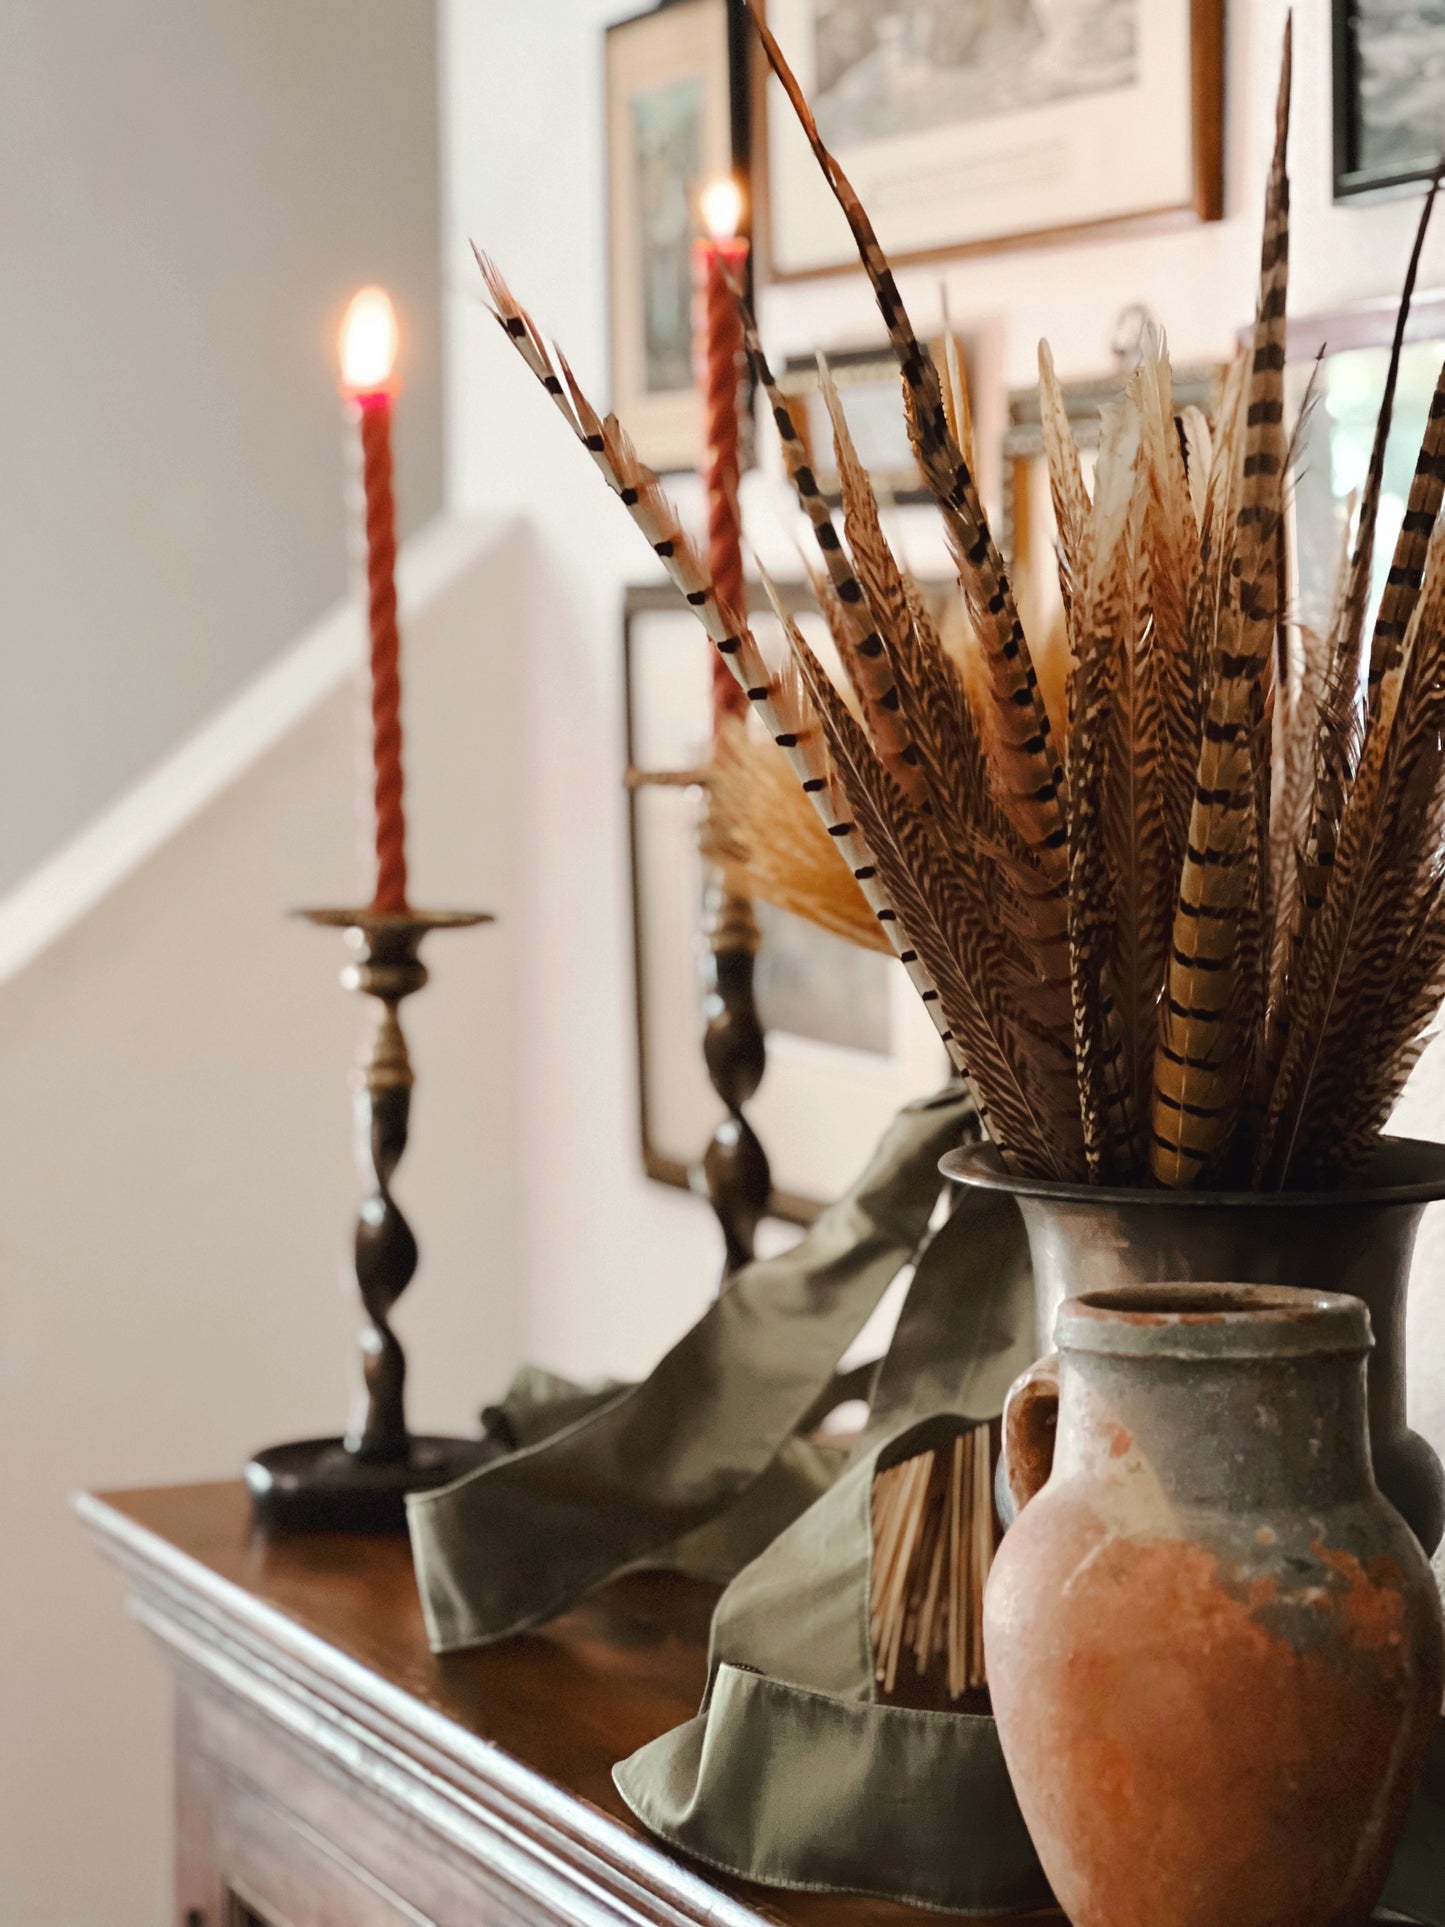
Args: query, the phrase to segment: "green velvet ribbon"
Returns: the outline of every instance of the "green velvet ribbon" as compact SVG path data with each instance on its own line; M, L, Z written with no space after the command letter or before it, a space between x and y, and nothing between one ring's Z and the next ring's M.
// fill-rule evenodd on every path
M647 1827L695 1859L751 1881L792 1889L864 1893L966 1915L1025 1912L1048 1903L1049 1893L1018 1810L992 1719L876 1702L869 1631L871 1486L877 1468L999 1413L1009 1383L1034 1357L1032 1281L1021 1220L1011 1200L984 1192L961 1192L945 1225L930 1238L939 1156L962 1139L973 1115L967 1099L953 1088L901 1112L858 1182L789 1253L747 1267L643 1383L580 1387L527 1368L491 1418L520 1449L448 1488L407 1501L428 1637L438 1652L495 1640L549 1620L611 1574L637 1564L672 1565L728 1581L714 1614L707 1687L698 1715L620 1763L613 1774L624 1799ZM1385 1900L1408 1919L1445 1927L1445 1748L1440 1746L1415 1809ZM895 1276L918 1260L890 1350L867 1384L838 1385L834 1368ZM869 1396L869 1425L848 1457L802 1436L841 1389Z

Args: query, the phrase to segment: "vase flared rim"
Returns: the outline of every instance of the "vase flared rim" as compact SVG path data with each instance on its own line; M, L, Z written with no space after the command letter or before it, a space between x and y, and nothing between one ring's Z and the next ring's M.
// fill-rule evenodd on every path
M1227 1191L1136 1186L1106 1186L1012 1174L1003 1165L996 1145L985 1143L964 1145L944 1155L938 1166L943 1175L958 1183L1051 1202L1141 1208L1270 1210L1422 1205L1445 1198L1445 1143L1385 1135L1367 1170L1349 1185L1326 1190Z

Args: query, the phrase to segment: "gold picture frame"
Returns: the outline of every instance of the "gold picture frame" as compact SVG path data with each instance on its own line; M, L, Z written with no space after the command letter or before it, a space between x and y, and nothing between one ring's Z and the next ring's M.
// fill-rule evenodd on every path
M730 0L673 0L668 4L609 26L605 51L612 406L627 428L643 460L661 473L692 468L698 460L702 434L701 402L692 364L692 243L698 228L697 192L707 180L737 169L736 128L747 120L734 88L732 48L737 35Z

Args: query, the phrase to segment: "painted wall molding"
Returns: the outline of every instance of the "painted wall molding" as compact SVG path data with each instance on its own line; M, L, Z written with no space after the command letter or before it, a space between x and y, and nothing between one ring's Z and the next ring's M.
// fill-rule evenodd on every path
M355 671L362 648L361 612L349 597L335 605L205 723L0 899L0 984L17 975L297 725ZM398 567L398 594L404 622L419 615L513 525L500 518L440 516L405 543Z

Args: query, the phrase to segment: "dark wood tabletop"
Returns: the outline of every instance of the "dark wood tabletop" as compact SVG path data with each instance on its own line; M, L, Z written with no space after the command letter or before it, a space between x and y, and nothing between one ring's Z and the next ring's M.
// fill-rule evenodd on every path
M835 1927L917 1927L949 1916L875 1900L763 1890L693 1866L646 1836L620 1798L610 1776L614 1763L696 1712L705 1681L707 1634L716 1589L671 1573L635 1574L613 1582L544 1629L485 1649L437 1657L429 1652L407 1543L401 1539L314 1535L265 1542L251 1535L246 1494L238 1482L84 1496L78 1510L133 1580L139 1617L174 1645L218 1639L256 1655L256 1663L304 1675L307 1694L330 1693L383 1712L403 1725L427 1713L427 1744L478 1771L496 1770L495 1750L541 1778L528 1799L542 1803L547 1788L575 1810L606 1822L600 1845L622 1864L668 1861L698 1889L742 1903L697 1917Z

